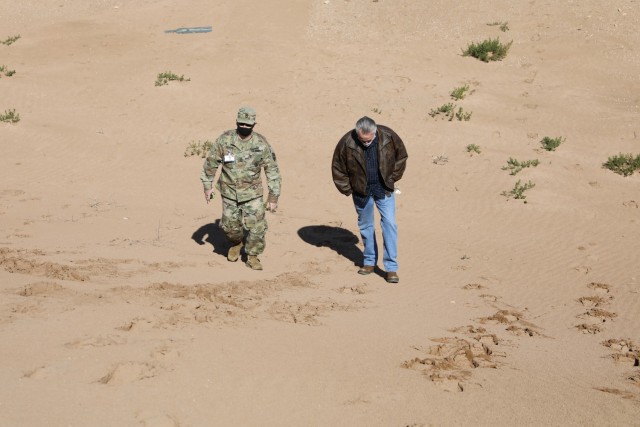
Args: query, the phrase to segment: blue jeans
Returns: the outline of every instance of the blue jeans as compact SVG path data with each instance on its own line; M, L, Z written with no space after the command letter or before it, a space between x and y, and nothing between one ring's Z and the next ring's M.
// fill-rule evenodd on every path
M381 225L383 237L383 263L385 271L389 272L391 271L396 272L398 268L397 257L397 226L395 218L395 203L394 192L391 195L384 198L374 199L374 197L369 197L362 208L354 199L354 204L358 217L358 225L364 247L364 266L372 266L376 265L378 257L378 250L375 233L374 222L374 203L377 208L381 217Z

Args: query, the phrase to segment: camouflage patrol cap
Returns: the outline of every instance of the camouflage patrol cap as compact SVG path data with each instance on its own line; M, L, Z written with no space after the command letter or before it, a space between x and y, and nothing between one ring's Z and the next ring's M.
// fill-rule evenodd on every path
M249 107L241 107L238 112L236 121L239 123L254 125L256 117L256 112L253 108Z

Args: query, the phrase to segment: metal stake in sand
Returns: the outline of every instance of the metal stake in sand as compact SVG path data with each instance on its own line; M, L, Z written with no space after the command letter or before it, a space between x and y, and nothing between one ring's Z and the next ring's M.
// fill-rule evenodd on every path
M212 27L210 26L207 26L203 27L183 27L175 29L169 30L165 30L165 33L188 34L195 33L207 33L212 31Z

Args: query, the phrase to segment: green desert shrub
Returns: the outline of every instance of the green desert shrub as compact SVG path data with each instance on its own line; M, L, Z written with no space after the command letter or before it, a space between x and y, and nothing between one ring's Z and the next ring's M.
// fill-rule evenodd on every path
M615 156L609 157L607 161L603 163L603 167L623 176L629 176L636 172L634 171L640 170L640 154L635 156L635 157L631 154L623 154L621 153Z
M155 83L155 86L159 86L168 85L169 81L190 81L190 79L189 78L185 78L184 75L179 76L169 71L161 73L157 74L157 79Z
M535 185L533 182L529 181L523 185L519 179L515 184L514 188L509 191L504 191L500 194L508 198L521 199L523 200L526 199L524 192L534 187Z
M461 107L460 106L455 114L455 117L460 121L469 121L472 115L472 113L470 112L464 112L463 108Z
M15 74L15 70L9 70L5 65L1 65L3 66L0 66L0 74L4 74L5 76L9 77Z
M466 151L469 153L473 155L473 153L480 154L481 152L480 146L475 144L469 144L468 146L467 144Z
M470 120L472 113L470 112L465 112L462 107L458 107L451 103L447 103L435 109L432 109L429 115L434 118L439 115L443 115L443 118L452 121L455 117L460 121L466 121Z
M501 22L497 21L492 23L486 24L489 26L499 26L499 29L503 32L505 32L509 30L508 22Z
M465 98L466 94L466 93L469 89L469 85L465 85L453 89L451 93L450 94L451 98L455 100L460 100Z
M15 112L15 108L11 110L7 110L2 114L0 114L0 122L11 123L16 123L21 120L20 119L20 115Z
M506 44L500 42L499 38L494 39L487 39L480 43L473 43L469 44L466 50L463 50L463 56L471 56L485 62L502 60L506 55L513 41Z
M435 109L432 109L430 113L428 114L432 117L435 117L440 114L444 114L448 116L454 113L452 113L455 108L455 105L451 103L447 103Z
M184 153L184 157L197 156L204 158L206 157L213 143L209 139L204 141L194 141L190 142L186 148Z
M15 35L17 36L13 36L9 37L3 41L0 42L1 43L8 46L12 44L22 37L19 35Z
M532 166L537 167L539 163L538 159L529 160L521 162L516 159L510 158L509 159L506 166L502 167L502 170L509 170L511 175L515 175L520 172L523 168L527 168Z
M548 151L555 151L555 150L560 144L564 142L565 138L561 137L552 138L545 136L540 142L543 148Z

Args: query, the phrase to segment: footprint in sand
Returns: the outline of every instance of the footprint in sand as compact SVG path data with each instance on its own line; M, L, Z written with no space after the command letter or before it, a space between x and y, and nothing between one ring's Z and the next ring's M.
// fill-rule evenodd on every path
M594 318L599 320L603 323L613 320L617 315L616 313L605 310L598 308L592 308L577 317L582 318Z
M602 345L614 351L614 353L610 356L617 362L628 364L634 367L640 367L640 348L633 343L630 339L610 339L602 342Z
M72 341L65 344L65 347L70 348L98 347L103 347L115 345L119 345L126 344L127 342L126 338L116 335L107 335L105 336L101 336L80 338Z
M514 310L502 309L490 316L477 319L481 325L469 325L456 327L448 330L455 334L465 334L467 338L447 337L431 340L440 344L430 347L426 350L415 346L414 349L427 354L427 357L419 357L403 362L401 366L405 368L420 371L432 381L442 385L448 391L463 391L470 385L475 385L469 381L475 368L497 368L501 366L503 359L507 357L507 353L501 350L505 347L504 340L498 334L492 333L482 324L491 324L501 326L506 325L505 330L517 336L542 336L537 326L525 320L522 313ZM500 297L484 294L480 296L493 307ZM475 290L484 289L484 286L476 283L470 283L462 287L466 290Z
M485 328L471 325L466 325L468 326L464 326L451 329L450 332L457 333L462 333L469 336L469 337L477 342L487 345L498 346L503 340L499 338L496 334L488 333ZM501 355L506 356L502 352Z
M632 385L640 387L640 371L636 368L640 367L640 349L629 339L609 339L600 343L614 352L610 356L616 363L620 363L628 366L632 366L634 370L626 374L625 375L625 379ZM604 388L598 388L597 390L603 391L619 395L627 399L640 400L640 395L636 396L623 390Z
M580 297L578 300L583 306L595 308L608 304L613 298L612 296L605 297L601 296L590 296L586 297Z
M147 319L138 317L129 321L122 325L115 328L117 330L128 332L132 331L143 330L147 330L153 327L153 322Z
M68 290L63 286L57 283L53 282L34 282L36 283L29 284L20 289L17 294L24 297L28 297L39 296L50 297L72 293L72 291Z
M344 294L348 294L361 295L369 292L366 285L360 284L362 285L349 286L345 286L338 288L337 292Z
M165 365L174 361L178 359L181 355L179 351L175 348L169 345L161 345L155 348L151 353L151 358L155 361L161 362Z
M488 294L481 294L480 297L481 298L486 301L489 302L495 303L496 302L500 299L498 298L500 297Z
M158 375L158 368L150 363L142 362L123 362L115 365L101 378L97 382L108 385L119 385L131 383L154 377Z
M465 339L444 337L431 340L439 344L429 347L426 358L416 357L401 364L402 368L415 370L422 373L433 382L442 386L448 391L463 391L469 386L468 382L472 375L472 370L480 368L497 368L499 364L495 359L496 355L490 345L479 341L469 341Z
M31 379L44 379L53 377L57 375L56 369L51 366L43 365L38 367L24 373L23 377Z
M602 283L595 282L591 282L591 283L587 285L588 288L593 290L600 294L606 294L610 293L611 287L610 285Z
M538 330L538 327L523 319L523 316L520 312L512 310L500 310L491 316L478 319L480 323L490 323L507 325L506 330L516 335L520 336L524 335L532 337L542 335Z
M598 324L590 323L584 323L576 326L576 328L584 333L596 334L602 331L601 325L617 317L616 313L599 308L601 306L609 304L614 297L610 295L611 285L596 282L592 282L586 286L594 291L599 295L579 298L578 301L584 306L589 307L588 311L577 316L579 318L585 318L597 320ZM632 340L628 339L609 339L600 343L614 352L609 355L616 363L621 363L635 368L640 367L640 348L634 344ZM617 395L627 399L631 399L638 400L639 396L633 394L622 390L606 387L596 388L597 390ZM625 377L634 385L640 385L640 373L636 370Z
M636 396L632 393L617 389L606 387L597 387L593 389L600 391L616 395L622 397L622 398L632 400L636 400Z
M46 261L36 261L29 258L32 256L40 256L45 255L38 251L26 251L14 250L6 248L0 248L0 266L9 273L42 276L52 279L79 281L85 281L89 279L89 276L85 274L77 268Z
M170 415L166 414L160 414L154 413L150 411L142 411L136 415L136 419L140 422L141 425L145 427L180 427L180 424L176 418Z
M482 285L477 283L470 283L464 286L463 287L464 290L478 290L483 289L486 287Z
M264 318L309 325L318 325L323 315L337 311L354 311L366 307L369 302L357 297L369 292L365 284L355 284L338 288L336 292L352 295L341 299L321 297L299 301L283 301L279 298L283 290L310 289L317 288L305 273L284 273L274 278L265 280L230 282L219 284L184 285L165 282L153 284L143 288L120 287L113 291L129 302L149 307L155 310L155 315L148 318L133 318L117 327L117 330L128 332L146 330L153 328L174 328L184 324L202 324L215 323L236 324Z
M578 266L573 268L575 270L586 275L590 273L592 269L591 267L587 266Z
M376 84L387 83L391 85L393 90L397 93L401 93L405 91L408 84L412 82L412 78L405 76L401 76L375 76L374 80Z
M611 285L595 282L591 282L586 286L597 294L578 298L577 301L583 306L589 309L585 312L577 315L576 318L589 320L592 322L586 323L582 323L575 326L581 333L596 334L602 331L602 324L612 320L617 317L616 313L600 308L609 304L614 299L610 293Z
M163 344L153 349L150 354L150 359L144 362L132 361L119 363L112 366L106 374L96 382L109 385L118 385L127 384L158 376L163 371L172 370L171 366L180 356L180 352L171 345Z
M319 318L328 312L337 311L350 311L362 308L366 302L357 300L350 304L342 304L330 299L323 299L315 301L308 301L304 303L275 301L268 311L272 318L276 320L298 324L311 325L315 326L320 324Z
M588 334L596 334L601 332L602 330L600 326L596 324L591 324L584 323L574 326L580 331L583 333Z
M468 325L466 326L462 326L450 329L449 331L455 333L476 334L482 334L486 333L486 329L482 327L478 327L473 325Z

